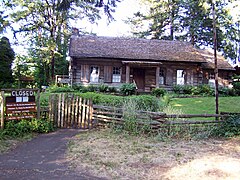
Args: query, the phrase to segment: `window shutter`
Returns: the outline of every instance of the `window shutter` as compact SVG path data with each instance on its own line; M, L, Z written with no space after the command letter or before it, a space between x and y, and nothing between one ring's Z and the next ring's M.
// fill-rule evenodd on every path
M89 82L90 74L89 73L90 69L89 71L89 65L81 65L81 81L84 82Z
M112 66L104 66L104 82L109 83L113 82L112 81Z

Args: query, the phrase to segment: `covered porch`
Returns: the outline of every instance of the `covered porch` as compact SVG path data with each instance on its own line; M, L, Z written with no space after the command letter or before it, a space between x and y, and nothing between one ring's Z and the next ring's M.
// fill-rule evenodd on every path
M165 80L164 75L165 72L161 72L161 68L160 68L162 64L161 62L143 61L122 61L126 68L126 83L132 83L136 84L138 93L139 92L148 92L152 91L152 89L160 87L160 85L164 85L165 84Z

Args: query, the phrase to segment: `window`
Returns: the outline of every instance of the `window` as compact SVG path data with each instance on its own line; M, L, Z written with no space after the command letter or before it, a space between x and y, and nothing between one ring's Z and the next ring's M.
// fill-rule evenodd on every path
M91 71L90 76L90 82L94 83L98 83L99 81L99 67L95 66L91 66L90 73Z
M185 83L185 74L184 70L177 70L177 85L184 85Z
M163 68L160 68L159 73L159 84L162 85L164 84L165 80L165 72Z
M215 79L215 74L211 72L209 74L209 79Z
M121 82L121 68L119 67L113 67L113 73L112 82Z

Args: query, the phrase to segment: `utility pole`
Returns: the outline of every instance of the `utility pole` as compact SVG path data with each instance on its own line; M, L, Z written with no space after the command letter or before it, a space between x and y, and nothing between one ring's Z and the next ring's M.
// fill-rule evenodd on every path
M218 96L219 98L218 85L218 71L217 54L217 39L216 22L216 15L215 4L215 0L212 0L212 5L213 21L213 33L214 49L214 60L215 68L214 66L215 82L215 113L218 114L219 114L219 100Z

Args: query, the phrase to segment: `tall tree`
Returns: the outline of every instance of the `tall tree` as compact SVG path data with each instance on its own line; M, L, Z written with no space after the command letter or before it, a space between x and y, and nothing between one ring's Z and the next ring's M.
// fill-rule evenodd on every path
M0 41L0 82L4 84L11 84L13 81L12 69L11 69L15 54L12 48L11 47L10 43L7 37L2 37Z
M145 37L150 36L155 39L166 39L173 40L175 35L175 33L180 31L180 27L178 19L179 19L179 16L181 9L179 5L180 4L180 0L145 0L145 2L149 7L150 5L148 13L143 13L139 11L139 12L135 13L135 18L129 20L129 22L133 24L135 26L134 31L133 33L137 36L141 37ZM140 26L141 26L146 23L150 24L148 30L144 31L138 31Z
M99 7L103 7L105 11L111 19L111 13L116 5L115 2L119 0L113 0L109 1L105 4L102 0L98 1L99 0L38 0L34 1L28 0L23 1L15 0L9 0L7 5L11 10L9 15L13 22L17 23L17 28L13 29L14 33L17 38L17 34L20 33L24 34L29 40L30 50L30 54L34 55L33 60L36 60L36 64L40 66L44 64L47 68L43 70L49 70L49 72L44 73L48 76L46 78L49 82L49 79L54 79L55 74L67 74L68 69L67 65L68 63L66 60L68 48L68 41L70 36L71 28L69 24L71 19L79 19L88 18L92 22L93 22L100 17L99 12L100 12ZM44 61L41 64L40 61Z
M135 17L132 21L130 21L133 25L135 27L139 26L146 21L148 21L149 26L147 31L137 32L132 32L142 37L148 37L160 39L177 39L191 42L195 46L201 47L204 46L213 47L213 30L212 25L213 23L211 7L211 1L207 0L159 0L148 2L151 0L143 0L150 5L149 12L144 15L142 13L138 12ZM232 44L233 34L236 34L236 30L233 25L232 17L228 7L229 1L216 0L216 15L217 23L216 27L218 36L217 35L218 40L217 49L223 52L226 57L233 59L236 55L236 51L232 52L235 46ZM170 29L170 34L167 29L167 28Z

